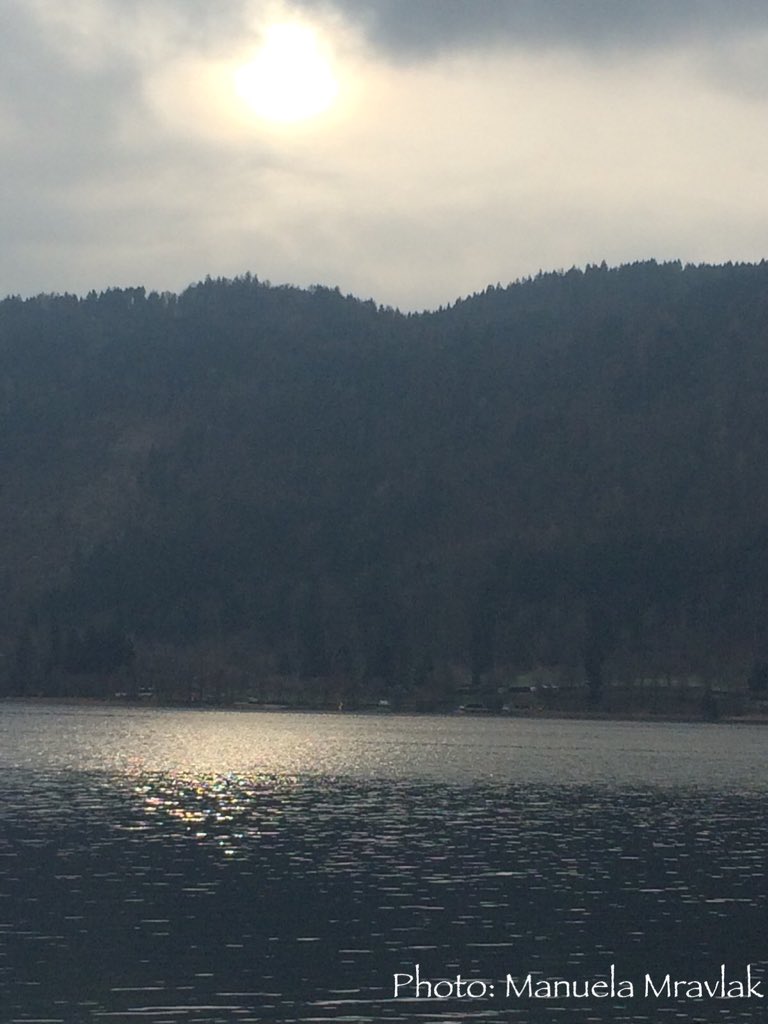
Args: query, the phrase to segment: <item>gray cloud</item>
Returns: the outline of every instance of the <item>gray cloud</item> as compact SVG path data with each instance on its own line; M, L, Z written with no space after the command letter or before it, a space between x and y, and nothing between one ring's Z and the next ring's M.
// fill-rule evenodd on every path
M764 128L768 75L768 3L751 0L256 0L46 0L0 0L0 147L5 187L0 192L0 293L91 289L125 283L175 289L208 273L233 275L249 269L276 282L325 283L407 308L436 305L486 284L553 267L651 257L713 260L761 258L768 229L768 140ZM352 97L340 114L301 131L272 131L225 92L225 72L257 43L262 25L301 11L328 31Z
M768 29L768 4L763 0L470 0L298 0L303 8L335 8L364 31L372 45L396 59L414 60L450 52L500 46L580 49L587 51L665 47L690 39L720 41L724 38Z

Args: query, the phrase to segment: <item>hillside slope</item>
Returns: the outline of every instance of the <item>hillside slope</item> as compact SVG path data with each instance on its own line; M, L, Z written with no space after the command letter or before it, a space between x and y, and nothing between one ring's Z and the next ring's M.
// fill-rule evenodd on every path
M676 676L759 685L768 655L768 264L688 267L652 263L551 274L489 290L434 313L409 317L329 290L272 287L251 277L203 282L177 296L130 289L88 295L8 299L0 304L0 407L3 443L0 501L0 620L6 692L99 693L116 688L111 673L150 678L160 689L236 692L270 679L269 696L298 679L318 692L424 694L437 701L472 678L478 686L539 668L589 686L595 700L607 682Z

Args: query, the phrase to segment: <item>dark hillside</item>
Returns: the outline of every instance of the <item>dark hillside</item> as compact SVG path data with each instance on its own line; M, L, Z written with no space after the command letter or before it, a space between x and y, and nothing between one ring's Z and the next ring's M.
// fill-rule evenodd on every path
M86 297L48 296L0 303L0 392L3 445L0 618L6 692L99 693L151 681L156 688L221 697L241 691L365 700L374 695L439 703L457 686L495 695L500 684L528 671L587 686L596 701L608 683L677 678L760 689L768 648L768 265L682 267L645 263L551 274L470 297L436 313L409 317L324 289L275 288L251 278L201 283L176 296L121 289Z

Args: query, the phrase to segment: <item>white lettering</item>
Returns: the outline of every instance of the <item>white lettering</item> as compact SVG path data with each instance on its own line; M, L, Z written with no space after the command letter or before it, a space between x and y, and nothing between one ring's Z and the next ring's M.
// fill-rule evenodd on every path
M517 998L532 997L532 975L529 973L519 987L515 978L508 974L506 976L506 997L509 998L513 996Z
M667 975L661 985L657 988L649 974L645 974L645 997L652 995L657 998L664 996L671 997L672 992L671 987L672 983L670 974Z

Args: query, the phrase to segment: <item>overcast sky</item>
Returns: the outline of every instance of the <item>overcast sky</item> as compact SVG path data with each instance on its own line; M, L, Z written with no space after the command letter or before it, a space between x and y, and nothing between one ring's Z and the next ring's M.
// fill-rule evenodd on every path
M405 309L434 307L486 286L545 270L652 258L718 262L768 257L768 3L761 0L162 0L0 0L0 293L79 292L115 285L177 290L204 277L252 272L275 283L321 283ZM276 25L302 26L334 80L334 98L324 111L297 121L274 120L237 83ZM280 89L321 90L288 55Z

